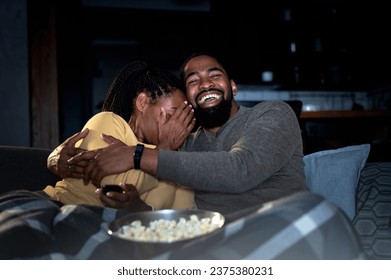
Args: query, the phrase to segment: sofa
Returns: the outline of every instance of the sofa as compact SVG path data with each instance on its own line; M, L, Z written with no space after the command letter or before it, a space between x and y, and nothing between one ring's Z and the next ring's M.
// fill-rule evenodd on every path
M360 158L360 166L352 168L352 162L346 161L346 168L351 168L354 172L359 175L357 179L358 182L354 188L354 204L355 212L353 216L348 218L354 226L363 249L368 259L391 259L391 162L366 162L365 155ZM17 189L40 190L48 184L54 184L59 178L47 170L46 165L47 158L51 151L47 149L40 148L5 146L0 146L0 194L8 191ZM346 151L352 152L352 149L343 149L337 150L339 155L346 159ZM310 160L314 160L315 157L306 156L307 165L309 165ZM326 151L327 155L333 154L334 157L337 152L333 151ZM322 166L322 174L329 173ZM349 176L347 172L342 172L344 177ZM354 147L353 151L361 150L362 146L357 149ZM320 195L328 196L330 191ZM319 161L319 154L313 154L317 155L316 160ZM325 154L320 153L322 160ZM339 207L339 202L333 202ZM328 164L332 167L336 164Z
M361 144L332 149L315 152L304 156L305 170L307 180L307 184L311 191L323 196L336 205L346 214L353 224L356 231L359 237L363 250L369 259L391 259L391 162L367 162L371 147L371 144Z
M16 189L42 190L44 186L54 184L60 179L47 169L46 162L51 150L43 148L22 147L16 146L0 146L0 194L9 191Z
M363 248L369 259L391 259L391 162L367 162L361 173L356 194L356 214L353 219L354 226L358 233Z

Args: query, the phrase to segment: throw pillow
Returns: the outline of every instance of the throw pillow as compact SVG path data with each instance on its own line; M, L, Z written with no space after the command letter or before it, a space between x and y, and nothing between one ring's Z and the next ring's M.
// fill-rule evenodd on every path
M365 165L370 149L370 144L363 144L361 145L348 146L342 148L317 152L304 156L305 172L307 185L312 192L319 194L335 204L346 213L351 220L355 217L356 207L355 195L361 171Z

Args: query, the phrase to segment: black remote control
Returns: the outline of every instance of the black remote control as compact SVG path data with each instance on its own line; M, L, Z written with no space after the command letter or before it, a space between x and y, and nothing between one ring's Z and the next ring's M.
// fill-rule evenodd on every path
M123 190L119 185L109 184L104 186L103 185L102 190L105 195L109 192L117 192L122 193L123 191Z

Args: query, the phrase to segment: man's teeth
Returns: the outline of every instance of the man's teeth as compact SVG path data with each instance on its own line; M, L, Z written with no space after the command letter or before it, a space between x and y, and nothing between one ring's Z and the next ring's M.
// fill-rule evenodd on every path
M216 94L208 94L204 96L199 100L200 105L201 104L202 104L206 102L207 101L209 101L215 99L220 99L221 97L220 95Z

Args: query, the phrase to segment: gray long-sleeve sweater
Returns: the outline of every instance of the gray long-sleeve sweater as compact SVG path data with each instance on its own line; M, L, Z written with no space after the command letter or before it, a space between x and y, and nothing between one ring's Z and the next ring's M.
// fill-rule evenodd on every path
M304 173L303 150L301 131L296 115L289 105L282 101L263 101L252 108L240 107L238 112L225 124L215 134L199 129L189 137L182 147L180 152L176 151L161 150L159 154L157 176L192 188L196 191L196 203L200 209L215 211L225 214L269 201L300 191L307 190Z

